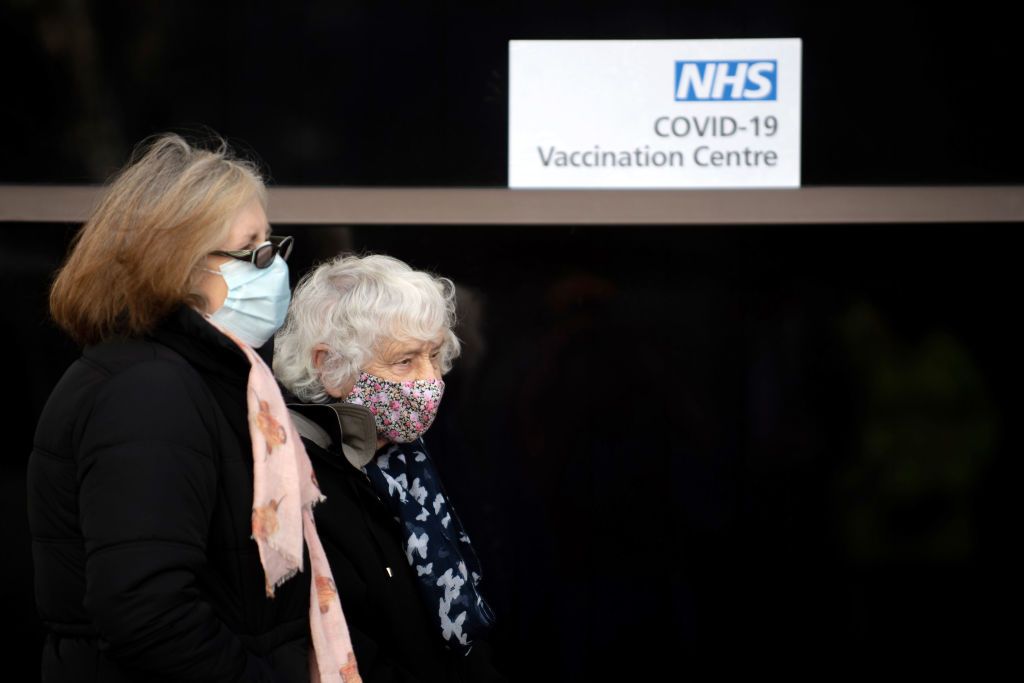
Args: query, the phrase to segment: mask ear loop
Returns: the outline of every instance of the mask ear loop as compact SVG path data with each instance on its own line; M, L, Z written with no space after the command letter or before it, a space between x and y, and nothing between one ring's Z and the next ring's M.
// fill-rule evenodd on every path
M207 268L199 266L198 269L211 274L223 277L224 274L218 270L214 270Z

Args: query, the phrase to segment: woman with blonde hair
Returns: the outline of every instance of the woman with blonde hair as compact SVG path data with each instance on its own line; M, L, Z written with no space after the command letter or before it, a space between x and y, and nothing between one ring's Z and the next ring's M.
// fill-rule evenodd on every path
M314 664L321 681L359 680L344 619L311 517L311 507L323 498L270 371L253 349L264 346L284 320L290 296L287 264L292 238L271 236L266 216L266 189L254 165L232 155L224 144L205 150L171 134L146 143L106 190L101 201L77 236L51 290L51 312L56 323L85 348L52 392L40 418L28 467L29 520L33 544L36 602L46 628L41 677L48 681L306 681Z

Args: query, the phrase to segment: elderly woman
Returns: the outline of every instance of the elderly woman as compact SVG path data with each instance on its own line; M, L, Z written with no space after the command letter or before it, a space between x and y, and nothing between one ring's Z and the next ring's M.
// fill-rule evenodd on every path
M485 639L494 618L479 589L482 570L421 438L436 415L445 388L441 378L461 350L453 331L455 295L452 281L415 270L395 258L371 255L340 257L323 264L304 277L295 290L286 323L276 336L274 368L279 381L302 402L290 407L328 501L316 509L316 520L335 577L364 681L501 680L491 664Z
M44 681L309 681L311 640L321 681L359 680L328 567L312 523L311 506L321 497L271 371L253 350L266 343L284 320L290 295L287 264L291 239L270 237L264 184L255 168L223 147L201 149L172 134L147 143L105 191L102 201L78 235L51 291L51 315L85 350L56 386L40 417L28 466L28 506L35 570L36 601L47 630L41 673ZM312 572L302 572L304 543L308 546Z

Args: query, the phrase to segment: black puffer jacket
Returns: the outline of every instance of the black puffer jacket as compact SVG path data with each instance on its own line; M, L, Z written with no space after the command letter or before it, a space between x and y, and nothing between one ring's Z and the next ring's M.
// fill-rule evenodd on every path
M249 363L239 349L190 308L182 306L150 338L113 341L87 348L56 386L40 418L28 469L29 522L33 538L36 602L48 632L42 662L43 681L308 681L308 571L286 582L271 600L265 596L264 576L250 528L253 476L245 397Z

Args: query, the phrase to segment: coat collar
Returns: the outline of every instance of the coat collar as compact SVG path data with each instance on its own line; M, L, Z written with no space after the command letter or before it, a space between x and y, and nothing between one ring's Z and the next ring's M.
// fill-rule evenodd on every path
M291 412L297 429L302 436L309 439L325 450L331 451L330 445L341 443L341 451L347 461L355 468L362 469L372 460L376 452L377 435L376 424L372 413L363 406L346 403L333 403L329 404L289 404L288 407Z
M171 348L183 356L194 366L204 373L235 378L248 376L250 363L238 346L206 320L204 316L188 305L183 304L169 314L150 335L151 338Z

